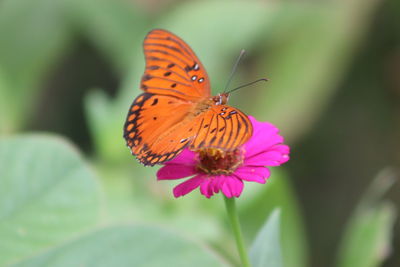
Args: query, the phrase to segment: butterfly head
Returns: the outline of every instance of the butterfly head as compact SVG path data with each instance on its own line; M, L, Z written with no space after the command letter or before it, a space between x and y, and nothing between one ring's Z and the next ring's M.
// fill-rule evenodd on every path
M213 97L213 101L214 101L216 105L223 105L227 103L229 99L229 93L219 93L219 94Z

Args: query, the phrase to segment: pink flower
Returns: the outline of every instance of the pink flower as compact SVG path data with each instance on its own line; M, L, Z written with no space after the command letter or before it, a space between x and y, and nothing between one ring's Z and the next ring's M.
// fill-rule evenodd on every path
M205 149L195 152L186 149L180 153L177 157L167 162L157 173L158 180L171 180L180 179L191 176L193 177L176 186L173 190L175 198L188 194L199 186L202 194L208 198L221 191L228 198L240 196L244 186L243 181L249 181L264 184L270 175L270 171L266 166L278 166L289 160L289 147L283 144L284 138L278 134L279 130L273 125L267 122L258 122L253 117L249 116L253 126L253 135L242 147L230 152L226 152L216 149Z

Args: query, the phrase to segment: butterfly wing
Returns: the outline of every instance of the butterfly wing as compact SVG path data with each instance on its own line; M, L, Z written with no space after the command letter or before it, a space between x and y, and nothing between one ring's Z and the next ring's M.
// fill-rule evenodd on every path
M152 165L164 162L171 159L177 155L181 150L187 146L192 139L188 137L196 130L192 127L188 118L193 105L174 97L144 93L137 97L130 108L124 128L124 137L131 150L132 154L136 156L139 161L145 165Z
M239 110L227 105L212 105L209 110L202 115L197 121L198 125L196 125L197 132L193 140L190 145L190 150L197 150L203 148L214 148L221 149L225 151L231 151L242 145L252 136L253 130L252 124L246 115Z
M204 98L210 97L210 85L208 76L205 69L200 61L190 47L181 39L177 36L165 30L155 29L148 33L143 44L146 63L145 72L141 81L141 89L149 93L156 94L167 95L187 100L194 101Z

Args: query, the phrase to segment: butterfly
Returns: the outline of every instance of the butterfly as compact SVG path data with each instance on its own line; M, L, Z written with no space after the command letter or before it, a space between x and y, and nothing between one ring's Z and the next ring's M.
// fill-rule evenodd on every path
M191 48L179 37L168 31L160 29L155 29L146 34L143 45L146 64L140 87L144 92L134 100L129 110L124 127L124 137L131 152L142 164L151 166L165 162L175 157L186 147L194 151L204 148L215 148L224 151L232 151L245 143L252 135L253 130L252 125L247 116L239 110L226 104L230 93L221 93L216 96L211 96L210 83L206 70Z

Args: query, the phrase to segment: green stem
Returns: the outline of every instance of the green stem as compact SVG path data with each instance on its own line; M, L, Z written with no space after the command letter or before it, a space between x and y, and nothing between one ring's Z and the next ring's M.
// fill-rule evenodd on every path
M228 198L224 196L225 203L228 216L235 238L237 247L242 264L243 267L251 267L249 259L246 251L242 234L239 221L234 198Z

